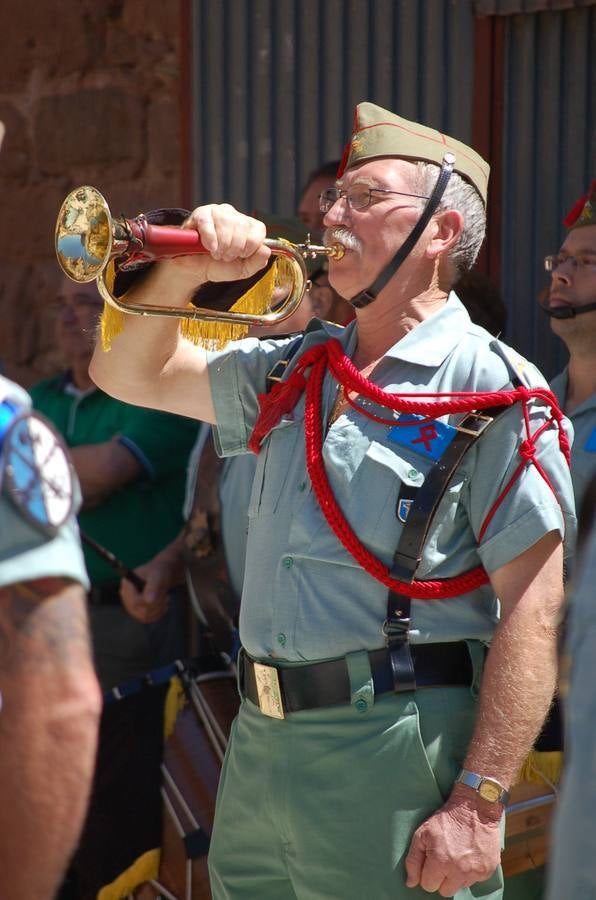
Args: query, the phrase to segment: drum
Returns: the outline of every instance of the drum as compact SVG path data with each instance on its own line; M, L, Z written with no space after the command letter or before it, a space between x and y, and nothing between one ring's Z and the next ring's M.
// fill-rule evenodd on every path
M505 846L502 856L503 873L506 877L519 874L530 869L537 868L544 865L548 859L550 832L556 797L555 792L549 786L526 782L521 782L512 788L510 800L506 812Z
M211 900L207 867L207 854L213 823L218 782L231 725L240 705L235 673L227 671L204 673L188 682L189 702L177 718L173 733L166 743L162 768L162 790L164 821L160 867L157 879L141 886L132 894L136 900Z

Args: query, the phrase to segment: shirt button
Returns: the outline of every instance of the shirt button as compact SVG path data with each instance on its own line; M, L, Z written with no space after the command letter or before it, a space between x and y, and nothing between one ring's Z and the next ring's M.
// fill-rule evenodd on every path
M277 636L277 640L278 642L281 646L285 646L286 644L286 635L283 633L279 633Z
M298 489L300 492L304 492L304 491L306 488L306 482L304 481L299 484Z
M283 558L283 565L286 569L290 569L293 565L293 558L289 556Z
M360 698L356 700L355 705L356 709L360 712L364 712L368 709L368 704L366 700L362 698Z

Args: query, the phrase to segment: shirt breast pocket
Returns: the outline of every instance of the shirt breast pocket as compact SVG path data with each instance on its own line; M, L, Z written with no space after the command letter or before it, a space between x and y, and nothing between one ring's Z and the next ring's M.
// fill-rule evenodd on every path
M411 498L415 496L416 490L424 483L424 473L410 461L397 454L396 449L372 440L352 478L349 488L348 517L351 525L362 542L375 551L388 563L392 558L403 526L398 517L398 502L402 485L407 489L404 493Z
M302 432L300 424L288 419L282 419L271 432L259 456L248 509L249 518L272 515L276 512L282 492L288 483L289 471L295 458L295 451L298 439Z

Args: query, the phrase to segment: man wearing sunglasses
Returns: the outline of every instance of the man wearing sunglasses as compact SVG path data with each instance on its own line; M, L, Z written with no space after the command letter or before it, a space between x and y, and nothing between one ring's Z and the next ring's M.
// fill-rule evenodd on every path
M288 340L244 341L212 355L187 345L171 321L128 322L107 357L97 348L90 373L105 389L133 403L149 403L215 423L219 451L228 455L253 450L259 455L249 510L247 559L240 617L239 680L242 698L222 774L210 854L211 885L215 900L424 899L430 891L459 900L501 900L503 887L499 864L502 818L509 790L549 708L556 674L556 623L562 600L562 537L574 521L564 422L534 367L472 322L450 286L475 261L484 233L488 165L470 147L370 103L361 103L335 184L321 193L327 244L342 244L344 256L330 261L329 282L356 310L356 319L339 334L324 322L312 322L299 346ZM195 209L186 225L197 230L210 255L162 262L130 294L182 306L198 282L247 277L262 267L269 257L263 225L226 205Z
M549 294L543 308L549 316L552 331L564 341L569 352L569 364L553 381L551 386L558 398L560 405L572 422L575 434L572 450L572 477L577 508L579 513L583 496L590 480L596 473L596 181L592 181L589 192L577 202L564 221L568 231L559 253L545 258L545 267L551 278Z

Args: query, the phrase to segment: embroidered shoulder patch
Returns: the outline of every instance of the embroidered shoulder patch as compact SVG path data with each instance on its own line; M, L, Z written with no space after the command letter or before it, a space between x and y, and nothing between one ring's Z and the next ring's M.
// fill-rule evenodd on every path
M47 420L34 412L17 413L13 412L12 419L1 437L1 462L0 475L4 492L25 519L52 536L70 516L73 509L73 475L67 449L61 437Z
M387 435L390 440L401 446L408 447L427 458L435 460L439 459L458 431L451 426L435 420L429 421L421 416L410 414L403 414L399 416L398 424L391 428Z

